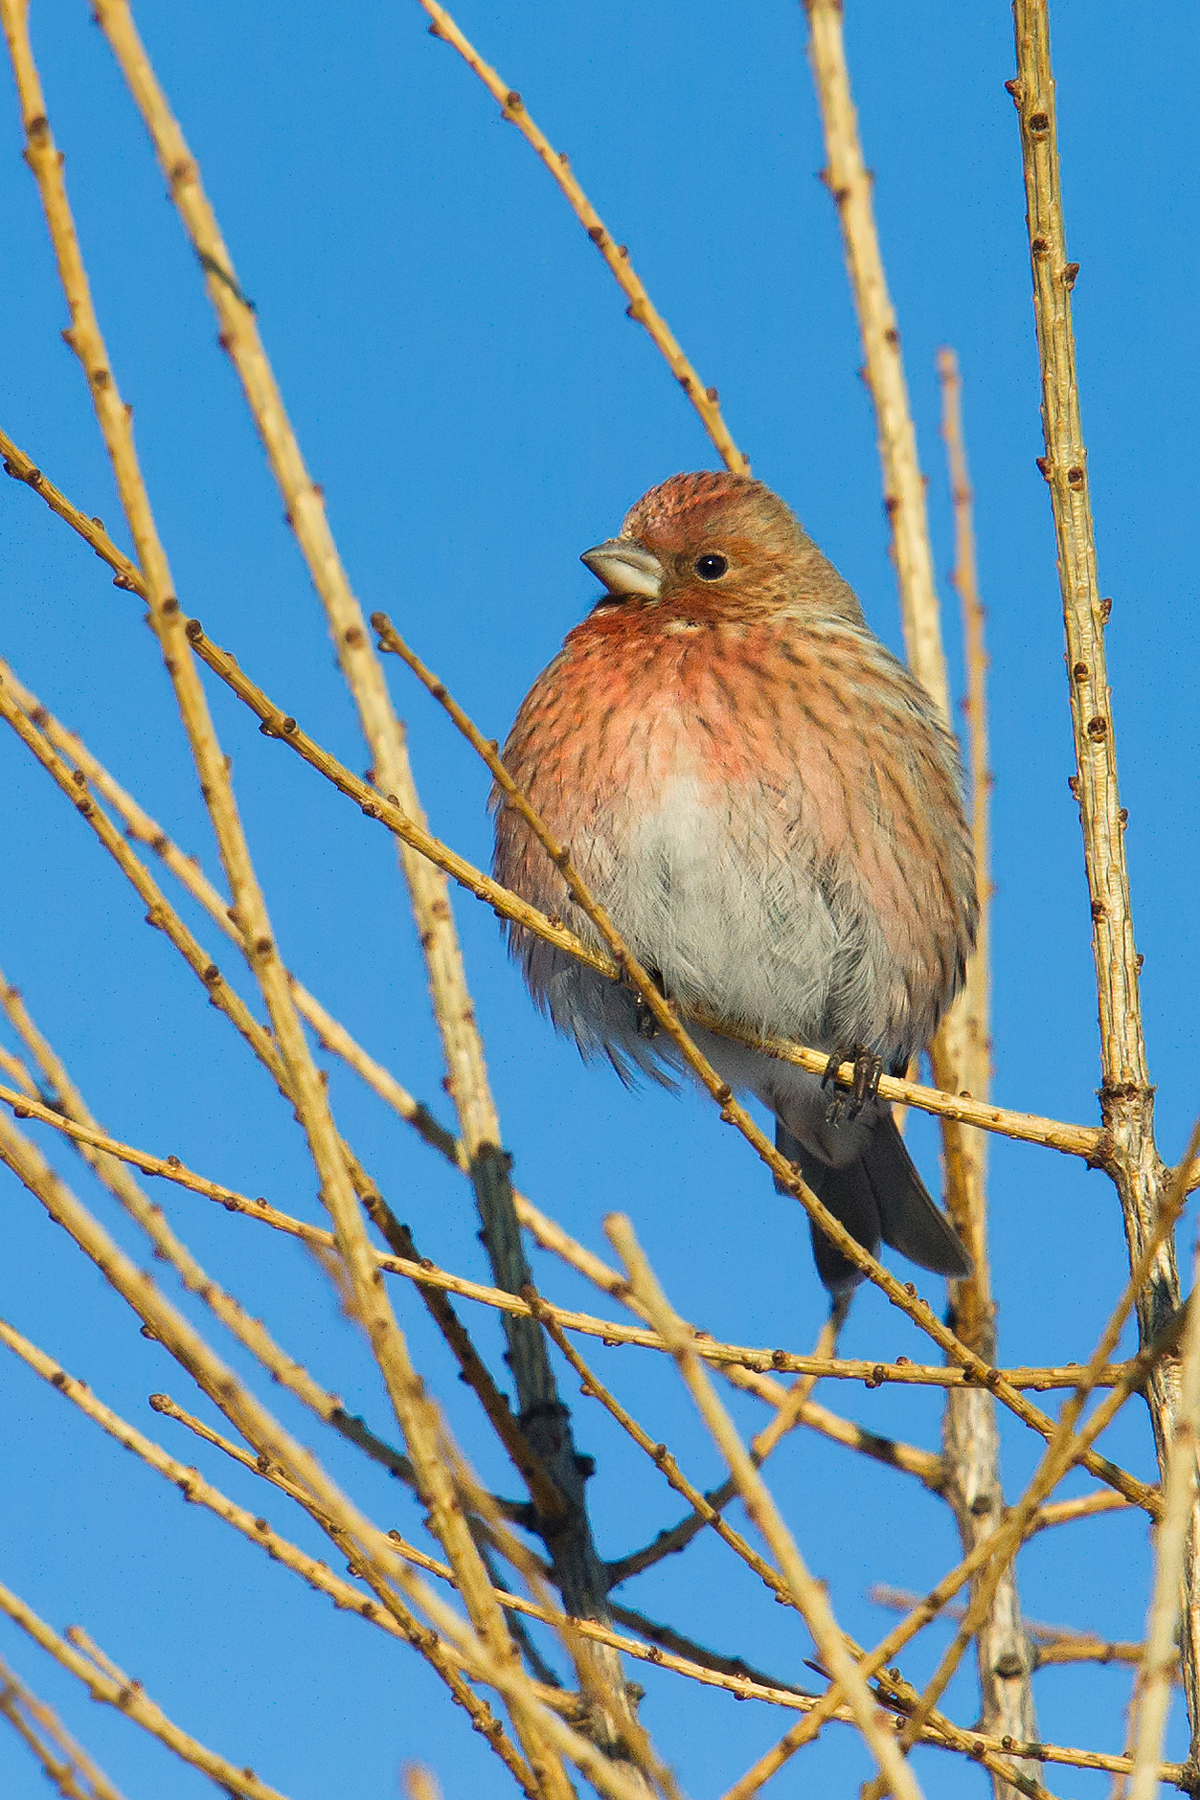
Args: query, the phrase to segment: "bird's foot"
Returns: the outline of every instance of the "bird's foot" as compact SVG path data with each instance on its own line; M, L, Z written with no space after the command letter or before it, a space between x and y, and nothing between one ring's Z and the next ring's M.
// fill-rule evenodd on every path
M638 1036L645 1039L653 1039L659 1031L659 1025L649 1004L640 993L635 992L634 998L635 1010L635 1028ZM660 971L652 967L647 970L663 998L667 998L663 978Z
M821 1083L823 1089L833 1085L840 1065L845 1061L853 1061L854 1076L851 1088L846 1094L835 1090L826 1115L826 1122L834 1125L857 1118L869 1100L876 1096L883 1067L882 1057L861 1045L851 1045L847 1051L835 1051L829 1058Z

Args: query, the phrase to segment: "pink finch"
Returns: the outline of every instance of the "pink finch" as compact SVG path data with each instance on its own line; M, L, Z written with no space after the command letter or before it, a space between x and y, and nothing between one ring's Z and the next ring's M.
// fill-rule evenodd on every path
M776 495L751 478L702 472L676 476L648 492L627 515L620 534L582 556L608 590L528 693L504 750L503 761L668 998L753 1031L791 1039L856 1061L860 1079L849 1103L826 1093L820 1078L702 1029L697 1043L733 1088L754 1093L775 1115L777 1145L832 1212L873 1253L882 1239L925 1268L954 1277L969 1272L970 1259L913 1167L888 1106L872 1091L880 1067L902 1074L955 995L974 941L977 910L972 851L961 805L958 749L927 693L868 629L856 596ZM515 927L509 933L532 993L586 1055L602 1049L624 1079L641 1072L667 1081L672 1047L651 1033L635 995ZM600 942L542 847L513 808L500 803L496 820L496 877L590 942ZM814 1227L813 1250L821 1279L836 1298L854 1287L858 1270Z

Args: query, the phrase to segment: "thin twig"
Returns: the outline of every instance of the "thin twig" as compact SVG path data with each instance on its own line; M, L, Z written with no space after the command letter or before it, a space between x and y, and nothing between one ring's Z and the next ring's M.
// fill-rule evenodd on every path
M544 1317L546 1328L581 1380L583 1396L597 1399L661 1472L673 1490L689 1501L694 1511L768 1587L777 1598L796 1604L789 1584L721 1515L720 1511L685 1477L665 1444L655 1442L599 1379L552 1321Z
M823 175L837 207L849 275L865 353L865 376L875 410L893 557L901 600L902 620L910 665L947 718L950 708L929 539L924 484L920 470L897 325L888 290L873 213L870 175L863 158L843 44L841 0L804 0L810 28L809 54L823 122L828 165Z
M943 348L936 359L942 394L942 419L955 525L954 583L960 599L967 672L966 713L971 824L979 902L976 944L968 962L962 991L930 1050L938 1085L952 1085L987 1100L991 1081L989 1018L989 923L990 919L989 814L991 779L988 767L986 656L975 557L972 500L962 420L961 385L954 351ZM943 1122L946 1205L973 1260L969 1276L950 1287L957 1334L992 1361L997 1355L987 1227L987 1137L964 1126ZM963 1549L968 1551L1002 1522L1005 1506L994 1400L984 1392L947 1394L943 1431L946 1497L954 1510ZM999 1578L975 1638L984 1730L998 1737L1034 1742L1038 1736L1029 1644L1023 1625L1014 1562ZM994 1782L995 1800L1015 1800L1012 1788Z
M1031 1534L1047 1528L1074 1522L1079 1519L1115 1510L1123 1511L1128 1509L1128 1503L1123 1497L1109 1489L1101 1489L1076 1499L1049 1503L1039 1508L1031 1522ZM1099 1387L1108 1383L1096 1383Z
M30 1098L38 1099L38 1088L29 1070L20 1058L0 1048L0 1069L19 1085L20 1090ZM4 983L0 975L0 986Z
M536 1710L539 1727L559 1754L570 1758L610 1800L642 1800L642 1790L589 1741L545 1709L544 1703L511 1655L500 1662L468 1623L412 1572L390 1538L371 1524L331 1479L315 1458L292 1439L131 1259L115 1243L27 1140L0 1115L0 1156L99 1269L171 1354L177 1358L269 1467L284 1473L343 1537L356 1564L388 1610L408 1614L395 1593L393 1583L450 1643L467 1674L496 1688L513 1707Z
M1106 1640L1091 1632L1025 1619L1022 1625L1031 1642L1035 1667L1081 1662L1137 1664L1141 1659L1144 1647L1140 1642ZM904 1613L920 1602L920 1596L914 1592L876 1583L868 1591L868 1598L877 1606ZM940 1616L956 1620L966 1618L967 1607L960 1602L943 1607Z
M670 1345L686 1385L729 1466L748 1513L768 1543L797 1608L805 1618L821 1656L849 1704L870 1751L899 1795L919 1800L920 1790L911 1771L897 1753L893 1735L881 1726L872 1693L846 1649L823 1586L812 1578L766 1487L694 1351L693 1336L671 1308L639 1246L629 1221L620 1215L608 1215L606 1231L642 1301L655 1318L660 1333Z
M123 1800L122 1794L88 1754L71 1737L52 1708L36 1697L26 1684L0 1660L0 1711L22 1738L65 1800Z
M1035 1643L1032 1647L1033 1666L1035 1671L1048 1666L1094 1663L1098 1665L1125 1664L1137 1665L1141 1661L1144 1645L1135 1641L1111 1641L1098 1638L1077 1641L1065 1639L1044 1643ZM1177 1654L1172 1679L1176 1685L1182 1683Z
M0 1099L19 1119L32 1119L70 1138L214 1201L226 1210L268 1226L324 1251L333 1248L332 1233L279 1210L260 1197L252 1198L189 1169L176 1155L159 1156L66 1117L47 1103L0 1083ZM724 1343L698 1331L696 1352L714 1366L799 1375L810 1378L861 1381L868 1389L888 1384L950 1388L972 1383L969 1371L941 1365L834 1358ZM445 1291L522 1317L533 1318L540 1312L562 1328L602 1339L606 1344L665 1350L658 1333L557 1306L537 1294L531 1299L451 1274L426 1258L414 1259L372 1250L377 1268L406 1277L418 1286ZM1074 1389L1080 1377L1078 1364L1055 1367L1005 1369L996 1372L1017 1390ZM817 1428L845 1443L862 1429L832 1415L823 1420L819 1407L812 1416ZM933 1474L931 1454L912 1449L912 1457L900 1463L924 1478ZM1130 1364L1107 1364L1095 1385L1111 1387L1126 1377ZM785 1404L783 1392L757 1385L753 1389L777 1409ZM1135 1500L1157 1514L1157 1490L1146 1488ZM893 1460L885 1449L890 1440L877 1440L883 1460ZM802 1402L799 1417L805 1419L809 1402Z
M236 1766L175 1725L145 1693L141 1685L118 1672L111 1674L57 1633L11 1590L0 1584L0 1610L86 1687L92 1699L116 1708L158 1740L184 1762L196 1768L228 1792L252 1800L285 1800L278 1790L258 1778L252 1769Z
M500 105L503 119L515 124L549 172L629 301L628 316L643 325L688 397L727 468L738 473L749 471L749 459L737 448L721 415L716 389L705 387L634 271L626 246L615 242L574 175L565 154L557 153L530 115L521 94L508 86L477 52L446 9L434 0L419 0L432 21L431 34L451 44Z

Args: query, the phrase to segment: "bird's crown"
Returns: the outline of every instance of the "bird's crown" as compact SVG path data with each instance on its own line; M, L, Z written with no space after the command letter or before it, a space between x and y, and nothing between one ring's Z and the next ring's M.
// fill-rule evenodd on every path
M760 481L724 470L677 474L648 491L628 512L622 526L622 534L654 547L681 548L714 533L747 532L766 551L781 554L796 550L808 541L798 521L784 502Z

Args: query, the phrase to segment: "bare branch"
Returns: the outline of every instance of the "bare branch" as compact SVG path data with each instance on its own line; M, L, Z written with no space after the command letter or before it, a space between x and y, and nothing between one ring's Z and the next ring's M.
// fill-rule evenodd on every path
M446 9L434 0L419 0L431 20L430 33L452 45L501 106L503 119L516 125L552 177L628 299L627 316L643 325L691 402L727 468L739 473L749 471L749 459L737 448L721 415L716 389L705 387L634 271L626 246L615 242L574 175L566 155L555 150L530 115L521 94L509 87L478 53Z
M897 1753L893 1736L881 1727L870 1691L861 1673L847 1651L822 1584L812 1578L763 1481L711 1385L710 1380L694 1350L693 1335L672 1310L638 1244L628 1219L610 1214L605 1227L626 1268L630 1280L670 1347L696 1405L726 1460L749 1515L769 1544L795 1605L803 1615L821 1655L850 1706L869 1749L899 1795L918 1800L921 1792L910 1770Z
M1113 712L1106 668L1104 629L1110 605L1100 594L1076 369L1071 296L1079 265L1068 260L1059 173L1055 95L1046 0L1014 0L1017 77L1009 86L1017 109L1023 162L1046 456L1039 463L1049 488L1056 537L1076 760L1073 787L1079 802L1091 913L1100 1030L1101 1108L1113 1151L1106 1164L1120 1196L1131 1267L1152 1235L1167 1179L1153 1136L1153 1091L1146 1063L1124 835L1126 819L1118 788ZM1200 1520L1194 1506L1185 1561L1186 1592L1181 1631L1194 1765L1200 1754ZM1164 1240L1137 1309L1142 1344L1151 1341L1180 1302L1173 1241ZM1160 1469L1165 1472L1179 1416L1178 1368L1169 1362L1154 1371L1147 1393Z
M279 1791L257 1777L251 1768L239 1768L175 1725L145 1693L140 1682L132 1681L105 1659L90 1656L58 1634L12 1591L0 1584L0 1610L85 1685L92 1699L116 1708L158 1740L184 1762L206 1774L219 1787L246 1800L286 1800Z
M64 1800L123 1800L121 1793L87 1753L69 1736L54 1710L36 1697L25 1683L4 1663L0 1661L0 1712L24 1741Z

